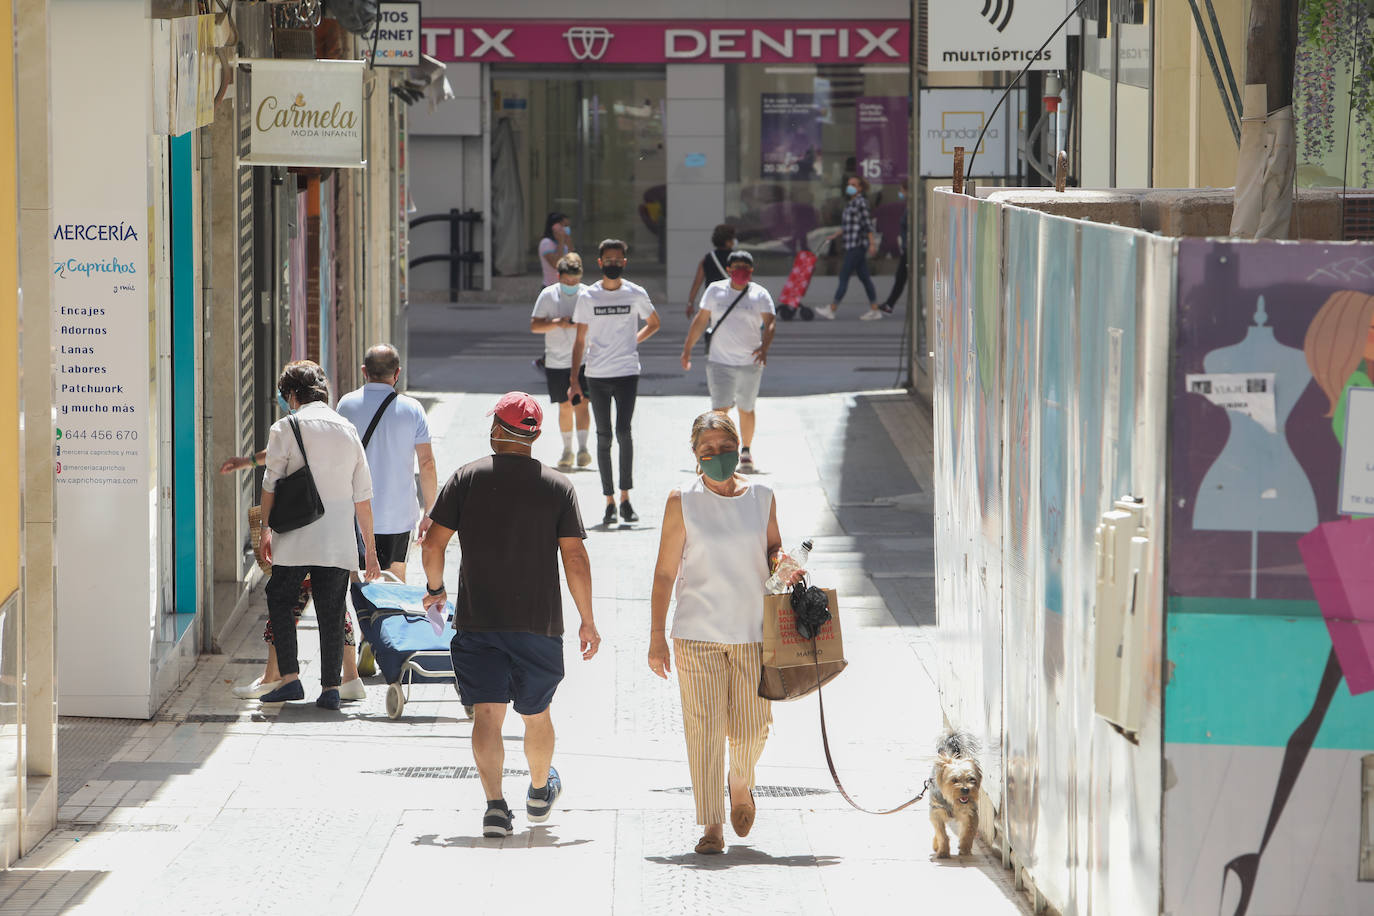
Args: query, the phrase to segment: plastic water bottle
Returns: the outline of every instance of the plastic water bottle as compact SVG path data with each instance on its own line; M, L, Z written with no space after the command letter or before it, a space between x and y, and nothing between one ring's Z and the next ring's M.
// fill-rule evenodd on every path
M766 593L773 594L785 593L790 587L788 583L795 571L804 569L814 544L812 539L805 539L795 551L785 552L772 575L765 582Z

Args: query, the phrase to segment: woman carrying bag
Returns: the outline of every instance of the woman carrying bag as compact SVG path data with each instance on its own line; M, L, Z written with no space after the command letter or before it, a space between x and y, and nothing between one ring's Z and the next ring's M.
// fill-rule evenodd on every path
M702 855L724 852L724 771L726 738L730 746L729 786L731 825L739 837L747 836L755 819L754 770L763 749L772 719L770 702L758 696L762 659L764 583L782 551L773 493L765 484L735 474L741 440L734 424L726 415L708 411L694 421L690 443L701 473L693 481L668 495L652 593L649 667L666 680L676 654L686 742L698 824L706 828L694 851ZM670 651L666 636L668 607L675 586L677 598Z
M361 528L366 549L364 578L369 582L380 576L373 535L371 480L363 448L353 425L329 407L325 372L312 361L289 363L279 379L278 392L291 414L273 424L267 444L261 511L267 522L262 531L260 547L264 560L272 564L272 575L265 589L282 684L259 699L263 704L305 699L300 678L293 610L304 578L310 576L319 629L322 691L316 705L338 710L347 593L350 573L358 565L354 519Z

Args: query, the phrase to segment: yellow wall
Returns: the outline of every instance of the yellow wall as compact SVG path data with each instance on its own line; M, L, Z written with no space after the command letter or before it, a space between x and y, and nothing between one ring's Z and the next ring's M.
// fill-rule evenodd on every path
M18 326L19 280L18 274L16 124L15 118L13 32L10 28L11 41L0 41L0 345L9 348L0 362L5 368L0 371L0 601L5 600L19 588L20 521L19 420L19 367ZM0 22L13 23L12 0L0 0Z
M1188 3L1154 3L1152 11L1156 18L1154 88L1155 92L1154 185L1158 187L1229 187L1235 184L1237 145ZM1238 86L1243 90L1246 25L1248 21L1248 4L1243 0L1214 0L1214 5Z

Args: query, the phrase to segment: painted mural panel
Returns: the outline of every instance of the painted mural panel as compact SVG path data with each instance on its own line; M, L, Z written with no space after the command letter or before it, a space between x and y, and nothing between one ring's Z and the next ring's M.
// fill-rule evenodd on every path
M1167 689L1166 756L1171 785L1165 799L1165 894L1170 913L1374 913L1374 825L1368 824L1368 758L1374 747L1374 522L1357 511L1364 496L1358 472L1374 460L1374 368L1374 245L1209 242L1197 240L1179 244L1176 365L1173 376L1168 653L1172 676Z
M1002 502L1000 479L1001 382L1000 215L996 206L967 197L937 192L935 207L948 209L942 226L932 231L930 240L937 380L934 401L937 565L964 573L939 576L937 599L942 646L939 685L950 722L977 735L986 747L985 787L991 799L1001 794L1000 742L1002 717L1001 548Z

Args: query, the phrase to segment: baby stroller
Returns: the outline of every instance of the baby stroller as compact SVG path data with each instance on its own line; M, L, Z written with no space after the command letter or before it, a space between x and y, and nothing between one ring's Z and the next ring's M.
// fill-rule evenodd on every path
M446 621L443 631L436 635L432 624L423 611L422 599L425 593L423 587L407 585L389 574L383 573L394 581L351 584L351 595L363 638L371 647L377 663L387 683L386 710L390 719L398 719L410 697L410 686L416 682L449 682L457 690L449 644L455 635L452 622L453 607L450 601L446 606ZM467 714L471 718L472 708L466 707Z

